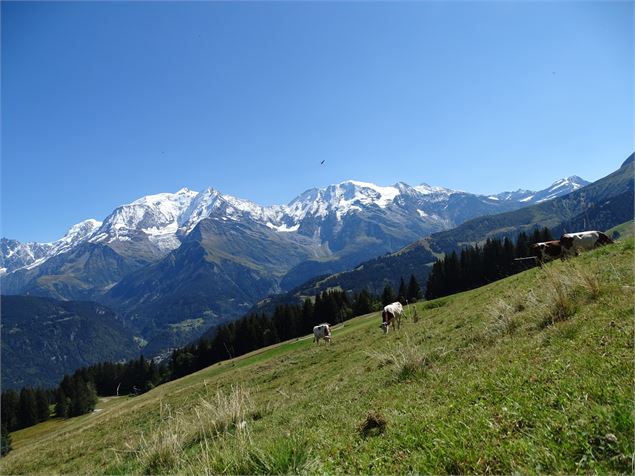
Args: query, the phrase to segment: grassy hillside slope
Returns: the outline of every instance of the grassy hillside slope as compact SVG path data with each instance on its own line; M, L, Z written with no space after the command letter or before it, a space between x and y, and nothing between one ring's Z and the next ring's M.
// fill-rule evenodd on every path
M14 450L0 462L1 473L107 473L111 474L174 473L407 473L630 473L633 450L633 238L564 261L557 261L472 291L409 307L401 330L382 335L377 314L359 317L336 329L332 346L316 346L309 338L289 342L211 367L137 397L107 400L96 413L65 421L50 422L12 434Z
M635 236L635 220L631 220L627 222L612 228L606 232L607 234L612 237L619 239L624 239L629 238Z

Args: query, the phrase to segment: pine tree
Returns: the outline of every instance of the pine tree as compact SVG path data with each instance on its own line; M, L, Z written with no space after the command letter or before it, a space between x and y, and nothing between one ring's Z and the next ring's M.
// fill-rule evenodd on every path
M70 411L70 398L67 397L64 391L60 385L56 393L55 414L58 418L68 418Z
M550 231L547 227L544 227L541 232L540 234L540 238L542 242L552 241L553 239L552 235Z
M400 277L400 282L397 300L403 305L405 305L408 298L408 293L405 282L403 276Z
M354 296L353 301L352 307L353 315L357 316L367 314L373 311L372 304L372 300L369 292L364 289Z
M72 379L72 383L74 391L71 397L70 414L69 416L78 416L93 411L94 408L97 402L97 395L92 382L87 382L79 376L74 376Z
M381 301L382 299L382 305L385 306L394 302L395 302L395 297L393 288L388 284L386 284L383 291Z
M525 257L529 256L529 247L528 240L527 236L525 232L520 232L518 235L515 246L515 258Z
M19 396L15 390L10 389L2 392L0 404L1 413L0 418L2 422L7 428L8 431L13 431L18 429L19 423L18 415L19 411Z
M48 392L43 389L37 389L35 392L36 407L36 411L37 421L40 422L48 420L50 417L50 413L48 396Z
M1 428L0 452L0 456L4 456L12 450L11 443L11 436L7 427L3 421Z
M35 396L35 393L32 388L23 388L20 393L18 418L19 422L19 427L23 428L31 426L37 423L37 408Z
M409 282L406 296L409 303L413 303L418 301L422 296L422 294L420 286L414 275L415 274L411 274Z

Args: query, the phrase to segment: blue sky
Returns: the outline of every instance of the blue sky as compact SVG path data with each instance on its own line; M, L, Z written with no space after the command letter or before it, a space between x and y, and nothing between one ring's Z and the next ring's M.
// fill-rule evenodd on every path
M593 181L615 170L634 149L633 2L406 2L400 3L340 2L306 3L140 2L70 2L66 3L2 2L2 236L28 241L53 241L73 224L87 218L103 219L114 207L151 193L211 187L264 205L286 203L308 188L354 179L386 185L401 181L414 185L424 182L481 194L521 188L542 189L558 178L574 174Z

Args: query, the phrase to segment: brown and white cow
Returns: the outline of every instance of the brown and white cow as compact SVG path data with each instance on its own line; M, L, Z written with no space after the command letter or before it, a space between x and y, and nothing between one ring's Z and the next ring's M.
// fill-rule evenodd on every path
M382 312L382 322L381 327L385 335L386 334L390 325L395 321L398 329L400 328L400 324L401 316L403 312L403 307L401 303L397 301L385 306Z
M563 252L561 244L557 239L553 241L541 242L533 244L530 247L532 255L536 257L541 263L546 261L550 259L563 258Z
M319 343L320 339L324 339L324 341L330 344L331 342L331 335L330 324L326 323L324 323L314 326L313 330L314 336L314 342Z
M613 240L604 233L597 231L583 231L585 232L568 233L561 236L560 241L564 256L576 255L581 251L585 251L607 244L613 243Z

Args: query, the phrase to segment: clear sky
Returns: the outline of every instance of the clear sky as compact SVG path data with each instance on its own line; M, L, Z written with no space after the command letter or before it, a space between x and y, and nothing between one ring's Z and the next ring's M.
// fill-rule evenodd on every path
M634 91L634 2L275 2L271 3L175 2L2 2L1 62L2 122L2 236L28 241L50 241L60 238L72 224L88 218L103 219L117 206L147 194L209 187L265 205L286 203L305 190L353 179L387 185L400 181L415 185L423 182L483 194L522 188L540 190L559 178L575 174L593 182L616 169L634 149Z

